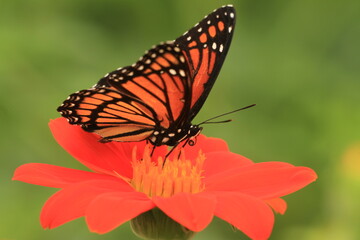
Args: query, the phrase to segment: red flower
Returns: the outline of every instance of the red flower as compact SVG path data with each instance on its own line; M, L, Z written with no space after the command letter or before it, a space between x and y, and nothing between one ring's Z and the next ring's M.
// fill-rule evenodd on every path
M274 215L272 209L283 214L286 209L286 202L281 197L299 190L317 179L315 171L305 167L296 167L290 164L281 162L271 162L255 163L244 157L229 151L226 143L222 139L208 138L202 135L198 136L196 146L186 146L179 158L170 159L163 165L162 158L167 152L167 147L157 147L154 155L150 158L149 149L144 142L118 143L120 142L99 143L97 135L85 132L80 127L70 125L62 118L50 121L50 127L55 138L61 146L79 161L94 172L85 171L38 163L25 164L17 169L13 179L29 183L62 189L48 199L42 210L40 219L43 228L53 228L80 217L85 217L89 230L99 233L106 233L145 212L157 207L169 217L189 229L196 232L203 230L211 221L214 215L230 223L253 239L267 239L270 235L274 221Z

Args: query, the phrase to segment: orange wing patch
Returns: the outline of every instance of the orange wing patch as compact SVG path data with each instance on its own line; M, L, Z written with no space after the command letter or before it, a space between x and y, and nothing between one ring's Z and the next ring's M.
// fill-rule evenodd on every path
M204 43L207 42L207 35L204 33L199 37L200 41L200 42Z
M224 23L221 21L218 22L218 27L220 31L223 31L224 29Z
M209 35L212 37L212 38L216 36L216 30L215 26L210 26L208 30Z

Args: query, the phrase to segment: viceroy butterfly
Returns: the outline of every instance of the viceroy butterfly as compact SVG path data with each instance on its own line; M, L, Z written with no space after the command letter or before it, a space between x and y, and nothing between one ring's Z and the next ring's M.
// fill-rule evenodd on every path
M81 125L85 131L98 133L102 138L101 142L114 141L139 141L147 139L155 146L165 145L175 146L184 140L188 141L198 135L203 128L198 125L193 125L191 122L203 105L218 75L227 53L232 39L235 22L235 10L231 4L215 10L192 28L174 41L169 41L159 44L148 51L133 65L118 69L107 74L92 88L79 91L70 95L57 110L72 124Z

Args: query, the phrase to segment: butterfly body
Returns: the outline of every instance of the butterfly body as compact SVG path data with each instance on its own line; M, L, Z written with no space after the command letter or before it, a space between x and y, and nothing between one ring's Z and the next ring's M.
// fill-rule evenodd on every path
M155 146L165 145L175 146L184 140L188 140L198 135L203 128L192 124L191 122L203 105L213 85L220 70L231 42L232 32L235 22L234 15L236 10L231 6L225 6L212 12L187 32L175 40L161 43L148 51L137 62L130 66L120 68L107 74L92 88L80 91L70 95L58 109L62 116L68 119L69 123L80 125L85 131L94 132L102 136L102 142L113 141L139 141L147 139Z

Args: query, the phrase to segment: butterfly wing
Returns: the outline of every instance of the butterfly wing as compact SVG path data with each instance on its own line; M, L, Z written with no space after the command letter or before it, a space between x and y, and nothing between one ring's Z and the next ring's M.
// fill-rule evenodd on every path
M103 137L103 141L111 140L120 141L140 141L146 139L152 134L157 123L155 117L155 113L152 109L142 102L135 98L124 95L116 91L106 88L91 88L93 89L83 90L70 95L58 109L62 116L68 119L69 123L81 125L84 130L91 132L95 132Z
M159 127L164 129L175 128L184 121L190 108L191 88L191 80L189 76L189 69L184 56L180 48L176 46L173 42L167 42L156 46L151 49L133 65L118 69L108 74L97 83L96 87L107 87L113 89L131 97L136 98L145 103L156 112L156 117L160 122Z
M191 79L192 92L191 101L191 109L188 117L190 122L192 120L201 108L205 101L217 77L222 66L230 45L232 39L234 26L235 26L235 10L230 4L214 11L197 24L191 29L175 40L175 42L181 49L186 59L190 73Z

